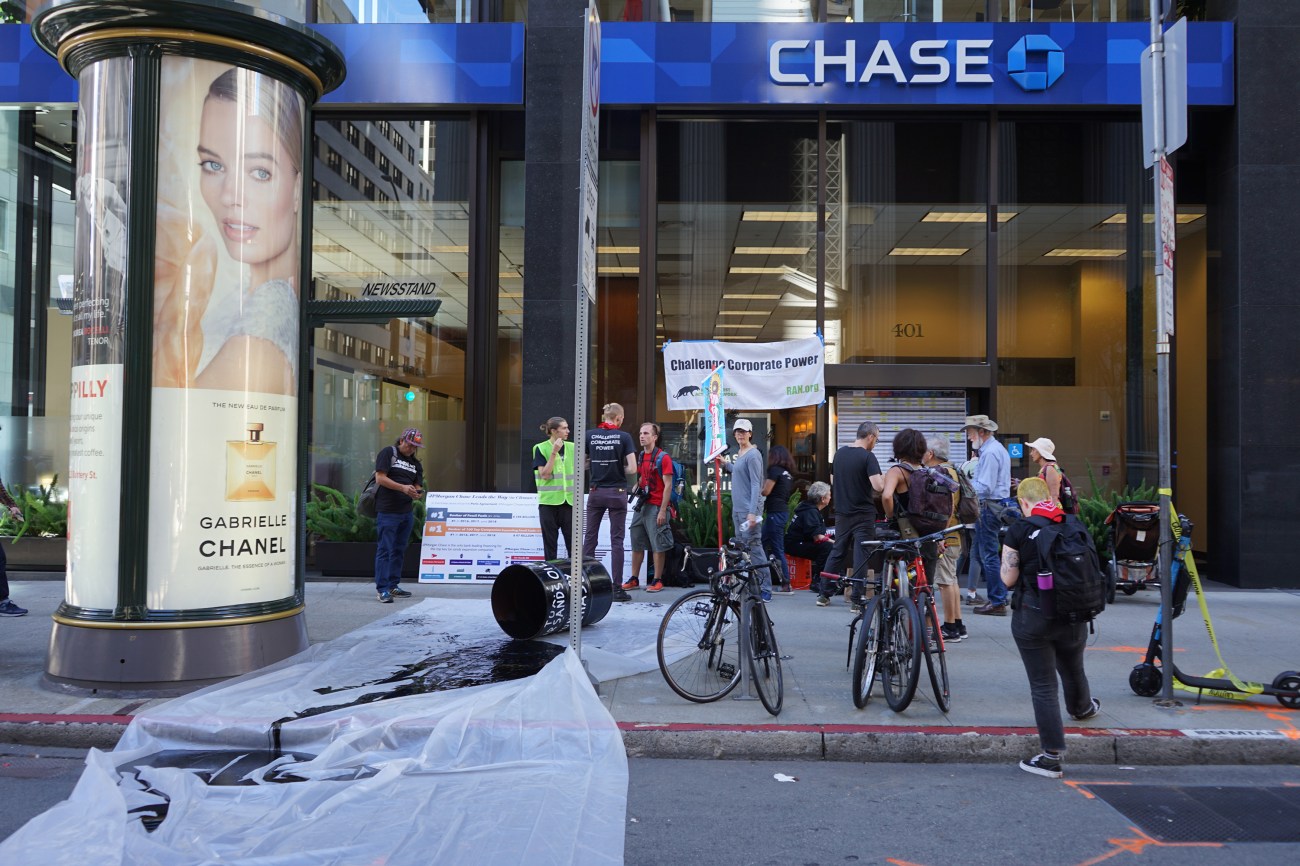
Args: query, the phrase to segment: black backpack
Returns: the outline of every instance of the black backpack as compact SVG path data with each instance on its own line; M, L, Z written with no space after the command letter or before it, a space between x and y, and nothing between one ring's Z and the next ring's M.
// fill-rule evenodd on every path
M1051 572L1052 586L1046 612L1054 619L1076 624L1091 622L1106 607L1106 582L1092 538L1086 526L1074 515L1066 515L1064 521L1055 524L1046 518L1036 516L1029 519L1039 530L1034 537L1039 557L1040 572ZM1026 585L1037 591L1037 576L1022 574L1020 580L1030 582Z
M908 475L907 507L906 516L918 535L927 535L944 529L948 526L953 514L953 494L960 490L959 483L941 469L925 467L913 467L903 462L900 466Z
M1067 514L1079 514L1079 498L1070 480L1058 463L1052 463L1060 476L1059 497L1062 510Z

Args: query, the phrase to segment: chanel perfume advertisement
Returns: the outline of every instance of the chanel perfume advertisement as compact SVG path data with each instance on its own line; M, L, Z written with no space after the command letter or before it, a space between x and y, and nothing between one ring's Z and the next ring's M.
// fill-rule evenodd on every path
M122 425L123 348L128 244L128 203L132 194L129 171L132 62L127 58L110 58L93 64L80 74L78 165L75 226L75 277L73 283L72 346L70 402L68 559L65 599L68 604L91 609L112 609L117 605L118 521L105 519L120 509Z
M155 279L150 556L148 597L150 609L192 609L272 601L293 595L297 399L304 101L291 87L262 73L209 61L167 56L162 69Z

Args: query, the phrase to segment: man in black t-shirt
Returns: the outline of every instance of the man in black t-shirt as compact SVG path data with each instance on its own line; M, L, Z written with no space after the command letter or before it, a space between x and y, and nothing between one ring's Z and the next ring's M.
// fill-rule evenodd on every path
M636 448L629 433L620 429L624 419L624 409L620 404L611 403L604 406L602 423L586 432L585 455L589 461L583 547L584 559L595 558L600 524L607 512L610 520L611 566L615 601L631 601L631 596L621 588L624 578L624 544L628 498L627 476L636 471Z
M860 542L874 539L876 514L874 494L883 490L883 477L879 463L872 450L879 439L879 428L874 422L863 422L857 429L855 442L837 450L832 468L833 503L836 519L834 546L824 571L816 578L814 587L818 592L817 606L827 606L842 572L844 562L851 557L855 574L859 573L868 556Z
M380 449L375 462L375 475L378 488L376 498L376 518L377 538L375 576L378 599L381 603L391 603L394 597L410 597L411 593L400 587L402 565L413 522L413 502L424 494L422 463L415 455L423 440L419 429L407 428L393 445Z

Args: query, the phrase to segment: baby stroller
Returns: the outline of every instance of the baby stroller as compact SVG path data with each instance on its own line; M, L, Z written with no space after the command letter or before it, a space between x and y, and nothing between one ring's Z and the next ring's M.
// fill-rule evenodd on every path
M1112 529L1112 537L1109 580L1112 588L1108 602L1113 600L1113 591L1117 589L1127 595L1133 595L1140 589L1159 586L1158 580L1157 561L1160 533L1160 507L1156 502L1121 502L1105 521Z

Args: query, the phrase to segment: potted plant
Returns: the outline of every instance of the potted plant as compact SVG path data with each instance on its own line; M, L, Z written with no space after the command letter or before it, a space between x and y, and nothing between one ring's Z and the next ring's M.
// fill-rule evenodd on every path
M359 513L356 508L357 498L325 485L313 485L313 493L306 505L306 522L308 533L315 538L315 563L324 576L373 576L376 547L376 521ZM417 578L425 513L424 501L416 501L410 541L403 564L402 574L404 578Z
M36 493L21 487L9 487L10 495L23 513L23 521L17 521L5 510L0 521L0 544L3 544L9 567L15 570L61 571L66 568L68 502L51 498L58 479L57 474L48 486L38 486Z

